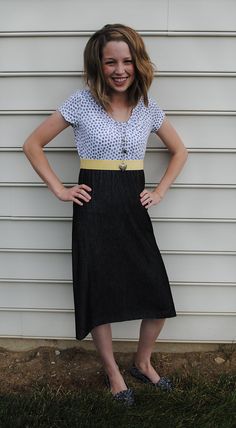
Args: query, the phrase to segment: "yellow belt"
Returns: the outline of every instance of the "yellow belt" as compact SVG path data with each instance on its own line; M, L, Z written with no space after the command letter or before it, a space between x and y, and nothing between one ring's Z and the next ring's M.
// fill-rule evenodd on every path
M144 162L143 159L139 160L114 160L87 159L81 158L80 161L80 168L87 169L108 170L119 170L123 171L128 170L142 170Z

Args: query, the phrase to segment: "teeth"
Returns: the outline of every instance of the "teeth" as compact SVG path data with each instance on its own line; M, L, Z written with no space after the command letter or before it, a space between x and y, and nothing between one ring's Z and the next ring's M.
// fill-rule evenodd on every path
M126 78L114 78L115 81L121 82L126 80Z

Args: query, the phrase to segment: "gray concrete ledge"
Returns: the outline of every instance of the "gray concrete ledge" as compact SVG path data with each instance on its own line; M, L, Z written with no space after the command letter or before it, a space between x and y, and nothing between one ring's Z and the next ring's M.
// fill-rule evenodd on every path
M81 341L77 340L49 339L38 339L16 338L0 338L0 347L10 351L28 351L40 347L54 347L59 349L80 348L87 350L96 350L92 340L83 340ZM201 352L216 351L220 348L218 347L229 346L229 343L210 343L168 342L157 341L152 352L180 353L185 352ZM137 341L117 341L113 340L113 348L114 352L135 352L137 348Z

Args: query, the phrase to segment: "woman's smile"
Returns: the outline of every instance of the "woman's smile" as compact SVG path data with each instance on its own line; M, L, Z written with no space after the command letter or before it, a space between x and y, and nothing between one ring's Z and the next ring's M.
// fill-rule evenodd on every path
M103 50L103 56L102 61L104 77L106 82L109 87L115 91L119 91L125 92L132 84L134 80L135 76L135 69L129 47L126 42L120 41L109 41L105 46Z
M116 77L112 77L112 78L115 83L116 84L120 86L122 85L127 81L128 77L121 77L123 78Z

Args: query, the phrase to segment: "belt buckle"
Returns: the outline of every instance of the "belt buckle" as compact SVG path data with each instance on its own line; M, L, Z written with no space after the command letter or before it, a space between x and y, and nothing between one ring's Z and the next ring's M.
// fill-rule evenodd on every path
M125 171L127 169L127 165L123 160L120 165L119 163L119 168L121 171Z

